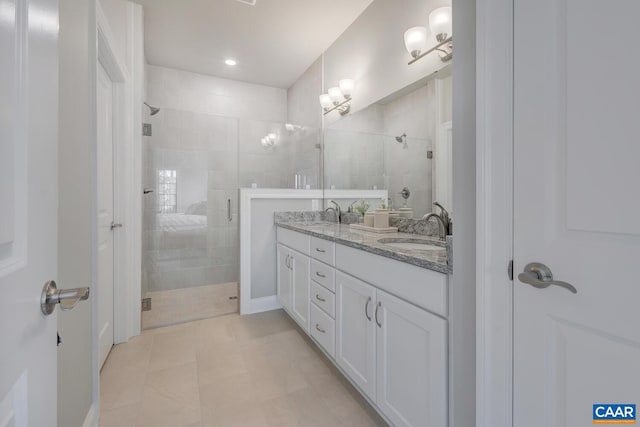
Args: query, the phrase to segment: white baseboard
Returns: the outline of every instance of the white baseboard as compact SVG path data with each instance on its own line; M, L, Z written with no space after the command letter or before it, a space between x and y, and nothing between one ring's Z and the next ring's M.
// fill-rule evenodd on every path
M271 296L259 298L255 298L250 300L250 310L246 313L242 314L252 314L281 309L282 307L278 301L276 295Z
M93 403L87 414L83 423L82 427L98 427L98 422L95 403L94 405Z

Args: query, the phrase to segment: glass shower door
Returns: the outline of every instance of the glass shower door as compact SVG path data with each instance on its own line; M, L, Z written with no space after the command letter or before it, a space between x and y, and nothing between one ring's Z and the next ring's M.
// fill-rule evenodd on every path
M143 311L143 329L210 317L237 311L238 282L238 229L237 225L238 163L238 123L235 119L164 108L158 115L150 118L153 126L153 136L145 138L144 179L147 193L144 197L143 298L151 298L151 311Z

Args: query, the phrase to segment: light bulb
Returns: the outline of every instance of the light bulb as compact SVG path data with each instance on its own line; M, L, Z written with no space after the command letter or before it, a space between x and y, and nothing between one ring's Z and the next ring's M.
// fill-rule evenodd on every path
M276 134L274 133L269 133L267 136L268 142L269 140L270 145L274 145L276 141Z
M341 92L345 98L350 99L355 87L355 83L353 79L343 79L339 81L339 87Z
M225 64L229 66L233 66L237 65L237 61L233 59L230 58L225 60Z
M418 26L407 29L404 34L404 38L405 44L407 50L414 58L420 55L421 52L426 51L427 47L427 28L422 26Z
M333 107L333 103L329 95L327 94L321 94L319 98L320 103L323 108L329 108Z
M441 7L432 11L429 16L429 26L432 33L435 34L436 38L439 42L446 40L452 33L452 7Z
M339 87L332 87L328 89L328 94L331 100L336 105L340 103L343 99L343 95Z

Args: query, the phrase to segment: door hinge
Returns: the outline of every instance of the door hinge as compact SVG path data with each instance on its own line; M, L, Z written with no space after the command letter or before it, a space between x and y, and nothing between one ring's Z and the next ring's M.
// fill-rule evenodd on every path
M508 274L509 280L513 281L513 260L510 260L508 264L507 272Z

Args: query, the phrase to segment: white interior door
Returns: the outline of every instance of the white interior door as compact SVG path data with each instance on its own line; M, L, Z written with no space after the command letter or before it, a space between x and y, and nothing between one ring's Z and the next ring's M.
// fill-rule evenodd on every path
M515 0L514 135L514 358L514 426L523 427L592 425L593 405L600 403L640 404L640 289L637 270L640 260L640 167L640 56L638 52L640 3L635 0L622 0L608 3L592 0ZM549 267L555 279L568 282L577 288L577 295L560 285L539 289L525 283L517 277L529 262L540 262Z
M98 189L98 271L99 309L98 317L99 321L99 362L102 367L113 345L114 339L113 321L114 313L114 239L112 225L114 214L113 157L113 84L103 67L99 64L98 68L97 107L97 147Z
M0 355L0 426L55 426L57 421L57 388L56 313L46 317L40 310L40 297L44 282L57 278L57 186L58 34L58 8L56 0L0 0L0 294L0 336L2 340Z

